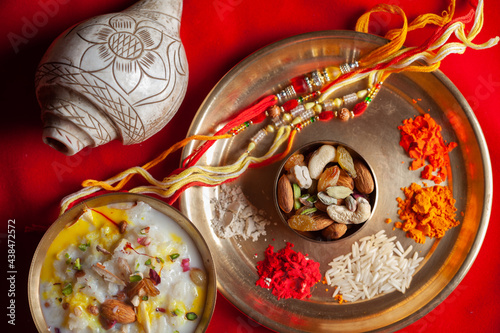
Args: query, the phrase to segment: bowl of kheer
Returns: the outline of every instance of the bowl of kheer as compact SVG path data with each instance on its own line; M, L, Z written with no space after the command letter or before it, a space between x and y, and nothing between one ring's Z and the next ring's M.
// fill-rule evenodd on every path
M159 200L143 195L124 193L118 193L99 196L76 205L58 218L41 239L34 255L30 270L28 285L30 308L37 329L42 332L202 332L206 330L214 309L216 296L216 280L214 263L209 249L205 241L194 225L176 209Z

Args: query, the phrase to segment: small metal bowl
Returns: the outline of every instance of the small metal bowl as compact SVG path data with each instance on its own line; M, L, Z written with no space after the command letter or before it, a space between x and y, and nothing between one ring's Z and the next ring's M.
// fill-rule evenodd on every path
M330 141L317 141L306 144L288 155L287 157L280 166L276 175L274 185L274 204L279 216L285 225L303 238L314 242L323 243L336 242L348 238L356 233L369 223L370 219L373 214L377 200L377 189L378 189L376 177L369 163L351 147L342 142ZM324 237L320 231L308 231L304 232L293 229L288 222L289 218L294 215L295 209L294 209L289 213L285 213L280 207L278 201L278 183L280 178L285 172L284 167L290 157L296 154L302 154L305 158L306 162L311 154L325 144L337 147L337 146L341 146L345 147L353 158L362 161L367 166L371 173L374 180L375 186L373 192L368 197L371 207L370 217L364 222L359 224L349 224L347 230L344 235L337 239L328 239ZM313 180L313 187L316 187L316 181Z
M211 319L215 306L217 290L216 283L216 272L212 256L208 246L201 234L191 221L174 208L160 200L145 195L126 193L114 193L99 196L80 203L66 212L58 218L46 232L40 242L34 254L30 269L28 281L28 294L30 309L35 324L39 332L47 332L48 328L42 311L42 307L39 290L40 286L40 275L46 254L51 244L65 226L79 218L85 208L94 208L113 204L135 202L141 201L167 216L177 223L190 237L198 250L201 256L207 276L207 288L203 313L200 316L200 320L195 332L200 333L206 330Z

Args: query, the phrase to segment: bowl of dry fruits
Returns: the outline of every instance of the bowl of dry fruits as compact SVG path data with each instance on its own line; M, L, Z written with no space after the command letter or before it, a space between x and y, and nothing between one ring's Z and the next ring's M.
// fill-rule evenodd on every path
M328 141L316 141L301 147L290 155L279 168L275 182L275 193L274 197L275 205L283 222L292 230L308 240L319 242L329 242L347 238L355 233L368 223L375 206L377 193L376 179L372 169L363 157L350 147L340 142Z

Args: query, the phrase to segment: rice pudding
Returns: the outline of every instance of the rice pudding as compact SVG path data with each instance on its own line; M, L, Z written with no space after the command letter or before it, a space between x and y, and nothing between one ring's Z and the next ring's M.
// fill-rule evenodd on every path
M62 230L51 245L46 255L40 276L40 301L45 320L51 332L191 332L195 330L202 314L206 296L207 279L200 253L189 235L169 217L143 202L133 202L86 209L81 216Z

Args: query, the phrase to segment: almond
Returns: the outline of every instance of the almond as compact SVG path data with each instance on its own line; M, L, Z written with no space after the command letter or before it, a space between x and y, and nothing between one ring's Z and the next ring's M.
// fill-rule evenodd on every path
M277 198L279 207L286 213L288 213L292 211L294 204L294 198L292 186L287 176L283 174L278 181L277 190Z
M322 202L319 199L318 201L314 203L314 206L319 210L325 212L327 211L327 205Z
M347 224L337 223L336 222L322 230L322 236L329 240L333 240L341 238L346 232L347 230Z
M160 291L156 288L152 280L148 278L145 278L141 280L130 284L130 285L127 292L127 296L131 299L133 299L135 295L141 298L144 296L148 296L153 297L159 295Z
M356 171L357 175L354 181L356 189L361 193L366 194L370 194L374 189L374 181L370 171L366 165L362 162L358 160L354 160L354 167Z
M339 186L343 186L348 188L352 190L354 190L354 182L353 178L349 176L349 175L345 170L341 169L340 170L340 174L336 185Z
M132 323L136 321L136 315L133 307L126 304L120 301L112 299L109 299L101 304L100 314L104 317L110 321L115 321L121 324L127 324Z
M314 214L312 216L316 224L316 229L314 230L321 230L335 222L326 214L318 213Z

